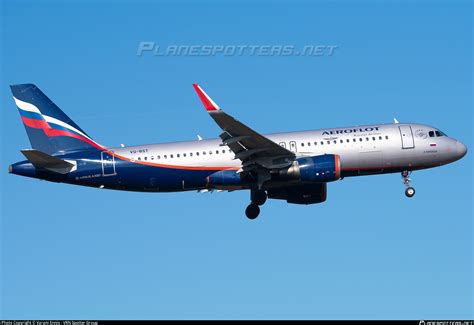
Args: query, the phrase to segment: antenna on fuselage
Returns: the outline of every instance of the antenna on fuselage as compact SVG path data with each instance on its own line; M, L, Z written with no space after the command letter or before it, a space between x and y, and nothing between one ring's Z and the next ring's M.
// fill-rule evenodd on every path
M399 124L399 122L395 117L393 120L395 124Z
M202 141L203 139L199 134L197 135L198 141Z

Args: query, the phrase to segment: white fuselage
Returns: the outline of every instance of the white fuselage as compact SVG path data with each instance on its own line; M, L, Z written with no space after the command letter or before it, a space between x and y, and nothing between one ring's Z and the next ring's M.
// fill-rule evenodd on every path
M294 152L298 156L313 156L325 154L336 154L340 156L342 171L349 175L354 174L393 172L407 169L412 170L439 166L459 159L460 143L454 139L445 136L429 137L430 132L436 132L435 128L419 124L400 124L396 123L325 129L310 131L303 131L269 134L265 136L282 146ZM220 138L211 140L191 141L133 146L111 149L117 154L131 159L135 161L155 165L197 167L221 167L238 168L241 164L240 160L234 158L234 153L226 146L222 146Z

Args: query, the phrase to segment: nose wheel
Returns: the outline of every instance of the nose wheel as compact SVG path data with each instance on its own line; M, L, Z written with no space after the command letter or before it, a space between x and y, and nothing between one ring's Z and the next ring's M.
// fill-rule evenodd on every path
M408 197L413 197L415 193L415 189L412 187L408 187L405 191L405 195Z
M252 220L258 217L259 213L260 213L260 208L259 206L264 204L266 202L267 198L267 193L263 190L254 190L252 189L250 194L251 202L247 208L246 207L245 213L247 217L248 218Z
M416 191L415 190L411 185L411 181L410 174L411 176L411 171L404 171L401 173L402 177L402 181L406 188L405 191L405 195L410 198L414 196Z

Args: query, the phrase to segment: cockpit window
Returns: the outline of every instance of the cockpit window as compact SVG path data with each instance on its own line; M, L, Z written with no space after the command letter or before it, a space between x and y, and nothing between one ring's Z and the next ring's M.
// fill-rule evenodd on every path
M436 137L447 136L444 133L438 130L434 131L429 131L429 137Z

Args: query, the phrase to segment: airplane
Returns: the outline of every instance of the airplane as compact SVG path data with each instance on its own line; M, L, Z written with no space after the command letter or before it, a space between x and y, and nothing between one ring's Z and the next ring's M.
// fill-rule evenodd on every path
M222 131L218 139L189 141L131 146L107 147L96 142L57 106L35 84L21 84L9 86L29 138L32 149L21 150L26 160L9 165L9 173L50 181L107 189L144 192L217 191L250 190L250 203L244 212L249 219L258 218L260 207L269 199L284 200L293 204L317 204L327 200L327 183L350 177L390 173L401 173L406 196L413 197L415 193L410 176L412 171L441 166L461 159L467 152L466 146L436 128L424 124L404 123L376 124L262 135L223 111L204 91L197 83L192 85L206 110Z

